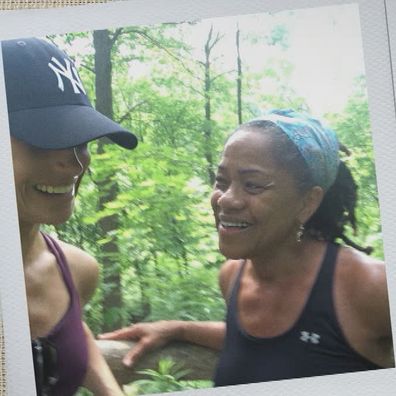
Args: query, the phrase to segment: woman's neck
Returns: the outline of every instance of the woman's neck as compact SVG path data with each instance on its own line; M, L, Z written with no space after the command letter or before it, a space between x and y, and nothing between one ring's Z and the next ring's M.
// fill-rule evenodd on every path
M23 262L24 268L35 259L45 247L45 243L40 233L40 226L37 224L30 224L19 222L20 232L20 236Z
M253 276L262 281L267 282L278 282L293 277L304 276L307 272L311 270L313 265L319 262L323 249L322 243L311 239L304 239L302 242L293 244L276 249L272 249L259 257L251 257L250 261L252 265Z

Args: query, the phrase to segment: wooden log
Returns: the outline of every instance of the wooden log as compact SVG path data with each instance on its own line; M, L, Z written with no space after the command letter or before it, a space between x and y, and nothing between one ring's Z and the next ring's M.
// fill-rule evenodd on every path
M148 378L136 372L145 369L157 369L159 360L163 358L170 358L177 363L182 365L183 369L188 369L189 373L182 379L191 380L208 380L212 379L218 358L218 351L193 344L181 342L173 342L164 347L149 352L141 357L137 363L131 368L124 366L122 362L123 356L136 344L131 341L119 341L97 340L96 342L117 380L121 384L127 384L138 379Z

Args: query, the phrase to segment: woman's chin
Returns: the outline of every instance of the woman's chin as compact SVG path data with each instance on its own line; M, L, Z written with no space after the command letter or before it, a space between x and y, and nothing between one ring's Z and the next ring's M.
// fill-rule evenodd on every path
M68 212L62 213L57 213L56 215L50 216L48 218L41 222L43 224L55 226L63 224L69 220L72 214L72 211Z
M225 246L220 244L219 247L219 249L223 256L231 260L236 260L240 259L245 258L245 256L244 251L243 253L241 249L237 249L234 247L226 245L228 246Z

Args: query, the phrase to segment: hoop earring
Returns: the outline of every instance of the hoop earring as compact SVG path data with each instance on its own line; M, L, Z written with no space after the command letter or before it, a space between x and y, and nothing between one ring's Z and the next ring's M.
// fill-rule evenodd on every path
M303 242L302 241L302 239L304 232L305 229L303 224L300 224L299 228L296 234L296 241L299 243Z

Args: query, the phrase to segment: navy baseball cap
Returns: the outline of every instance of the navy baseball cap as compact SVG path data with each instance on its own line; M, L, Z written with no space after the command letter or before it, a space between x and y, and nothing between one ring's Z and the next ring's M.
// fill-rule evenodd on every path
M74 147L98 138L106 136L119 145L128 149L134 149L138 142L136 136L96 110L91 105L73 62L65 53L54 45L44 40L36 38L24 38L15 40L6 40L1 42L10 130L12 136L30 145L45 149L62 149Z

